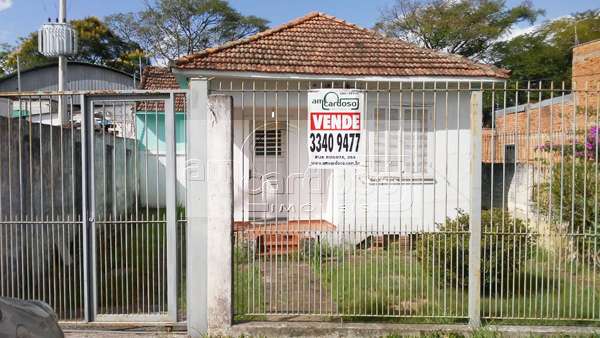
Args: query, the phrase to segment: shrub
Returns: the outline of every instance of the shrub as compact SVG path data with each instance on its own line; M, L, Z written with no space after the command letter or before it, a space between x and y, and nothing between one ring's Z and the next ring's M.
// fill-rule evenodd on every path
M528 233L526 222L513 217L506 211L499 209L483 210L481 217L482 221L481 262L481 285L484 292L499 290L501 281L508 283L514 275L520 273L525 262L534 254L535 236ZM447 219L445 223L441 224L438 232L424 234L417 242L417 257L431 270L435 269L438 276L446 276L446 282L452 285L468 286L469 234L469 215L460 211L458 216L453 219Z
M585 234L587 236L573 236L571 243L574 252L588 262L594 262L600 267L600 250L596 250L600 244L600 208L598 204L600 196L600 179L597 174L600 170L596 161L583 158L566 157L562 163L555 163L552 167L551 174L546 183L540 186L540 191L533 194L536 204L542 213L550 217L556 224L556 231L564 233Z

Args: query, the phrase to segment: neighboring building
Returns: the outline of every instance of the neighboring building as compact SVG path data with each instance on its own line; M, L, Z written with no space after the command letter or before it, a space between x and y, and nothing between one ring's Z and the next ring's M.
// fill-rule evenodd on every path
M560 85L555 84L555 93L543 92L553 97L536 102L539 93L535 92L530 98L531 103L518 105L495 111L493 128L485 129L483 137L484 189L484 205L490 207L489 189L494 189L494 206L499 207L504 206L516 211L524 211L531 202L534 182L539 182L539 178L534 181L533 175L539 175L539 163L557 160L558 153L543 151L543 146L571 145L575 142L583 142L590 127L595 126L597 122L600 75L600 39L576 46L573 50L572 77L572 90L566 89L564 96ZM490 186L493 175L494 187Z
M598 106L599 93L600 87L600 39L577 45L573 50L572 73L572 79L574 87L579 90L588 90L588 95L579 95L578 102L582 105L587 103L589 107L595 110Z
M15 96L19 89L17 73L10 74L0 79L0 144L4 148L0 152L0 176L0 199L0 210L3 205L15 215L29 210L31 218L61 212L79 212L81 208L80 198L74 197L66 206L63 196L54 193L54 183L62 189L76 191L74 187L81 186L81 148L80 139L81 103L79 94L63 96L66 106L66 120L61 122L58 115L59 97L48 92L57 92L58 68L56 64L49 64L22 71L20 75L21 92L40 93L36 95ZM129 103L117 106L98 103L93 106L95 127L94 142L95 170L114 173L114 179L134 175L131 165L125 169L121 162L133 163L136 149L133 117L133 105ZM79 62L69 62L66 90L73 91L111 91L135 89L133 76L124 72L104 66ZM133 187L117 182L115 190L105 188L110 210L122 213L135 199ZM39 206L21 195L23 187L40 192L46 202ZM25 177L9 176L9 172L17 172L21 170L49 174L45 179L42 175L33 175ZM113 176L109 176L104 183L110 187L113 183ZM103 197L99 188L96 192L99 201ZM17 204L18 198L28 200L23 204ZM98 216L104 216L105 209L99 209ZM112 157L121 160L113 164Z
M32 115L32 122L41 121L45 124L59 125L58 110L58 96L48 97L41 95L46 92L56 92L58 88L58 64L47 64L21 71L20 78L20 92L40 92L40 97L25 98L12 100L9 110L12 117ZM105 66L81 62L68 62L66 91L106 91L131 90L136 88L134 76L125 72ZM125 109L114 109L110 107L94 106L96 126L100 128L110 126L110 129L129 137L132 130L124 127L132 125L132 106ZM0 93L19 92L19 77L17 73L12 73L0 78ZM80 119L79 114L81 110L78 94L66 98L66 110L71 116L66 117L70 122L78 123ZM0 116L7 116L8 110L0 110Z
M555 145L564 142L561 135L575 133L578 137L584 135L587 127L594 125L596 121L593 117L596 113L600 84L600 40L596 40L576 46L573 50L572 77L572 86L574 93L561 95L561 89L556 83L553 97L539 102L535 102L537 94L529 98L533 103L510 107L495 112L495 120L493 128L484 131L484 163L504 163L504 147L516 148L516 161L524 163L530 161L535 161L538 155L536 149L539 145L551 142ZM495 148L491 144L493 136ZM567 141L571 141L571 135ZM586 111L588 118L586 122Z
M165 119L164 104L161 102L153 104L138 104L135 114L135 124L137 144L142 146L142 151L150 163L155 163L156 159L162 166L148 166L143 174L159 177L158 188L154 185L149 186L141 185L140 200L149 201L150 206L163 207L165 202L165 193L159 193L165 191L164 168L166 160ZM186 99L184 95L175 95L175 125L177 172L177 199L179 204L185 205L185 153L186 127L185 123ZM167 68L161 67L148 66L144 68L140 88L146 90L158 90L181 89L174 75Z
M276 220L280 224L330 224L341 229L388 229L391 233L413 229L433 230L436 224L469 207L468 170L467 164L470 154L470 131L469 118L471 91L450 90L447 97L416 89L411 100L410 85L415 84L429 86L442 83L454 88L459 84L500 81L507 78L508 72L460 57L421 48L400 40L384 37L374 32L322 13L313 13L273 29L180 59L172 67L178 84L187 84L189 78L196 77L210 78L210 92L232 95L234 100L234 178L235 220L238 225L267 224ZM366 168L314 170L308 168L307 140L307 91L316 88L346 88L354 87L367 90L365 112L369 121L374 121L376 116L388 116L390 123L386 128L369 122L365 129L369 146L368 173ZM405 145L405 150L395 146L383 147L385 141L394 138ZM385 155L399 160L388 166L380 161ZM444 105L447 109L448 122L443 122ZM452 140L449 150L444 144L443 139ZM409 114L414 106L418 113ZM171 79L165 86L175 85ZM386 132L373 133L380 128Z
M125 90L136 88L133 75L127 73L119 70L104 66L89 63L79 62L68 62L68 68L66 89L70 91L113 90ZM58 64L48 64L35 67L21 71L20 78L21 86L20 90L24 92L46 92L58 90ZM16 72L0 78L0 92L19 92L18 76Z

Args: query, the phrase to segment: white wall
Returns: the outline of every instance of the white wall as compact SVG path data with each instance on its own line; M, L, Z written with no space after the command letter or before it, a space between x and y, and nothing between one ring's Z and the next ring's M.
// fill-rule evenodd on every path
M138 169L137 173L139 197L140 205L152 208L164 208L166 204L166 154L158 154L154 151L150 151L146 154L145 152L138 152ZM186 194L185 188L186 184L186 154L176 154L176 161L177 188L176 192L177 204L181 206L185 206ZM146 157L148 160L148 164L146 167Z
M420 176L410 180L377 182L366 175L367 167L330 170L308 170L307 165L306 132L306 92L282 91L278 92L233 93L235 110L235 149L234 153L235 215L236 222L253 218L324 219L336 225L338 229L359 230L379 230L390 232L434 229L434 224L456 215L458 209L468 210L469 192L469 180L468 169L470 145L469 115L470 93L451 91L425 94L425 104L431 115L428 121L427 145L428 149L427 172L423 181ZM261 190L253 194L249 192L249 174L251 170L252 154L251 148L253 127L262 125L280 123L286 131L287 144L285 153L279 160L288 170L275 179L263 178ZM379 107L399 106L401 101L398 93L389 95L383 90L379 95L371 91L367 97L367 111L371 113L379 101ZM283 212L253 212L252 198L257 202L284 204ZM415 91L412 96L412 103L416 109L423 106L423 92ZM402 106L411 106L411 92L404 91L402 95ZM234 82L232 86L240 89L240 82ZM251 88L251 82L245 82L245 89ZM267 89L274 89L273 83L267 83ZM257 89L264 89L262 85L255 85Z

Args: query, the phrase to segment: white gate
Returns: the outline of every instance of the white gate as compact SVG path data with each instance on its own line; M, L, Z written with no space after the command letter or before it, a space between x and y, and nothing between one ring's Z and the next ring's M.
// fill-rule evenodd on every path
M0 281L0 295L28 299L39 299L49 303L56 311L61 320L70 321L176 322L185 318L178 300L184 295L185 205L185 177L183 167L186 152L178 150L178 141L185 138L185 97L176 108L175 95L184 96L186 91L154 92L133 91L110 93L2 93L0 117L0 147L4 149L0 171L0 221L2 237L0 241L0 266L2 270Z

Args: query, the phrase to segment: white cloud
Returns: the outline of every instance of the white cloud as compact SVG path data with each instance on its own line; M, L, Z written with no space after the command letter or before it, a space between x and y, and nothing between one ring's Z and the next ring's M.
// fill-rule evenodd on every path
M6 10L12 6L12 0L0 0L0 11Z
M523 27L518 27L517 25L513 25L508 33L505 34L498 40L503 41L507 41L524 34L532 33L543 25L553 21L559 20L572 17L569 15L564 15L546 21L543 23L539 23L534 25Z
M513 26L510 31L502 36L499 40L502 41L507 41L521 35L530 33L534 31L542 25L537 24L539 25L533 25L525 27L515 27Z

